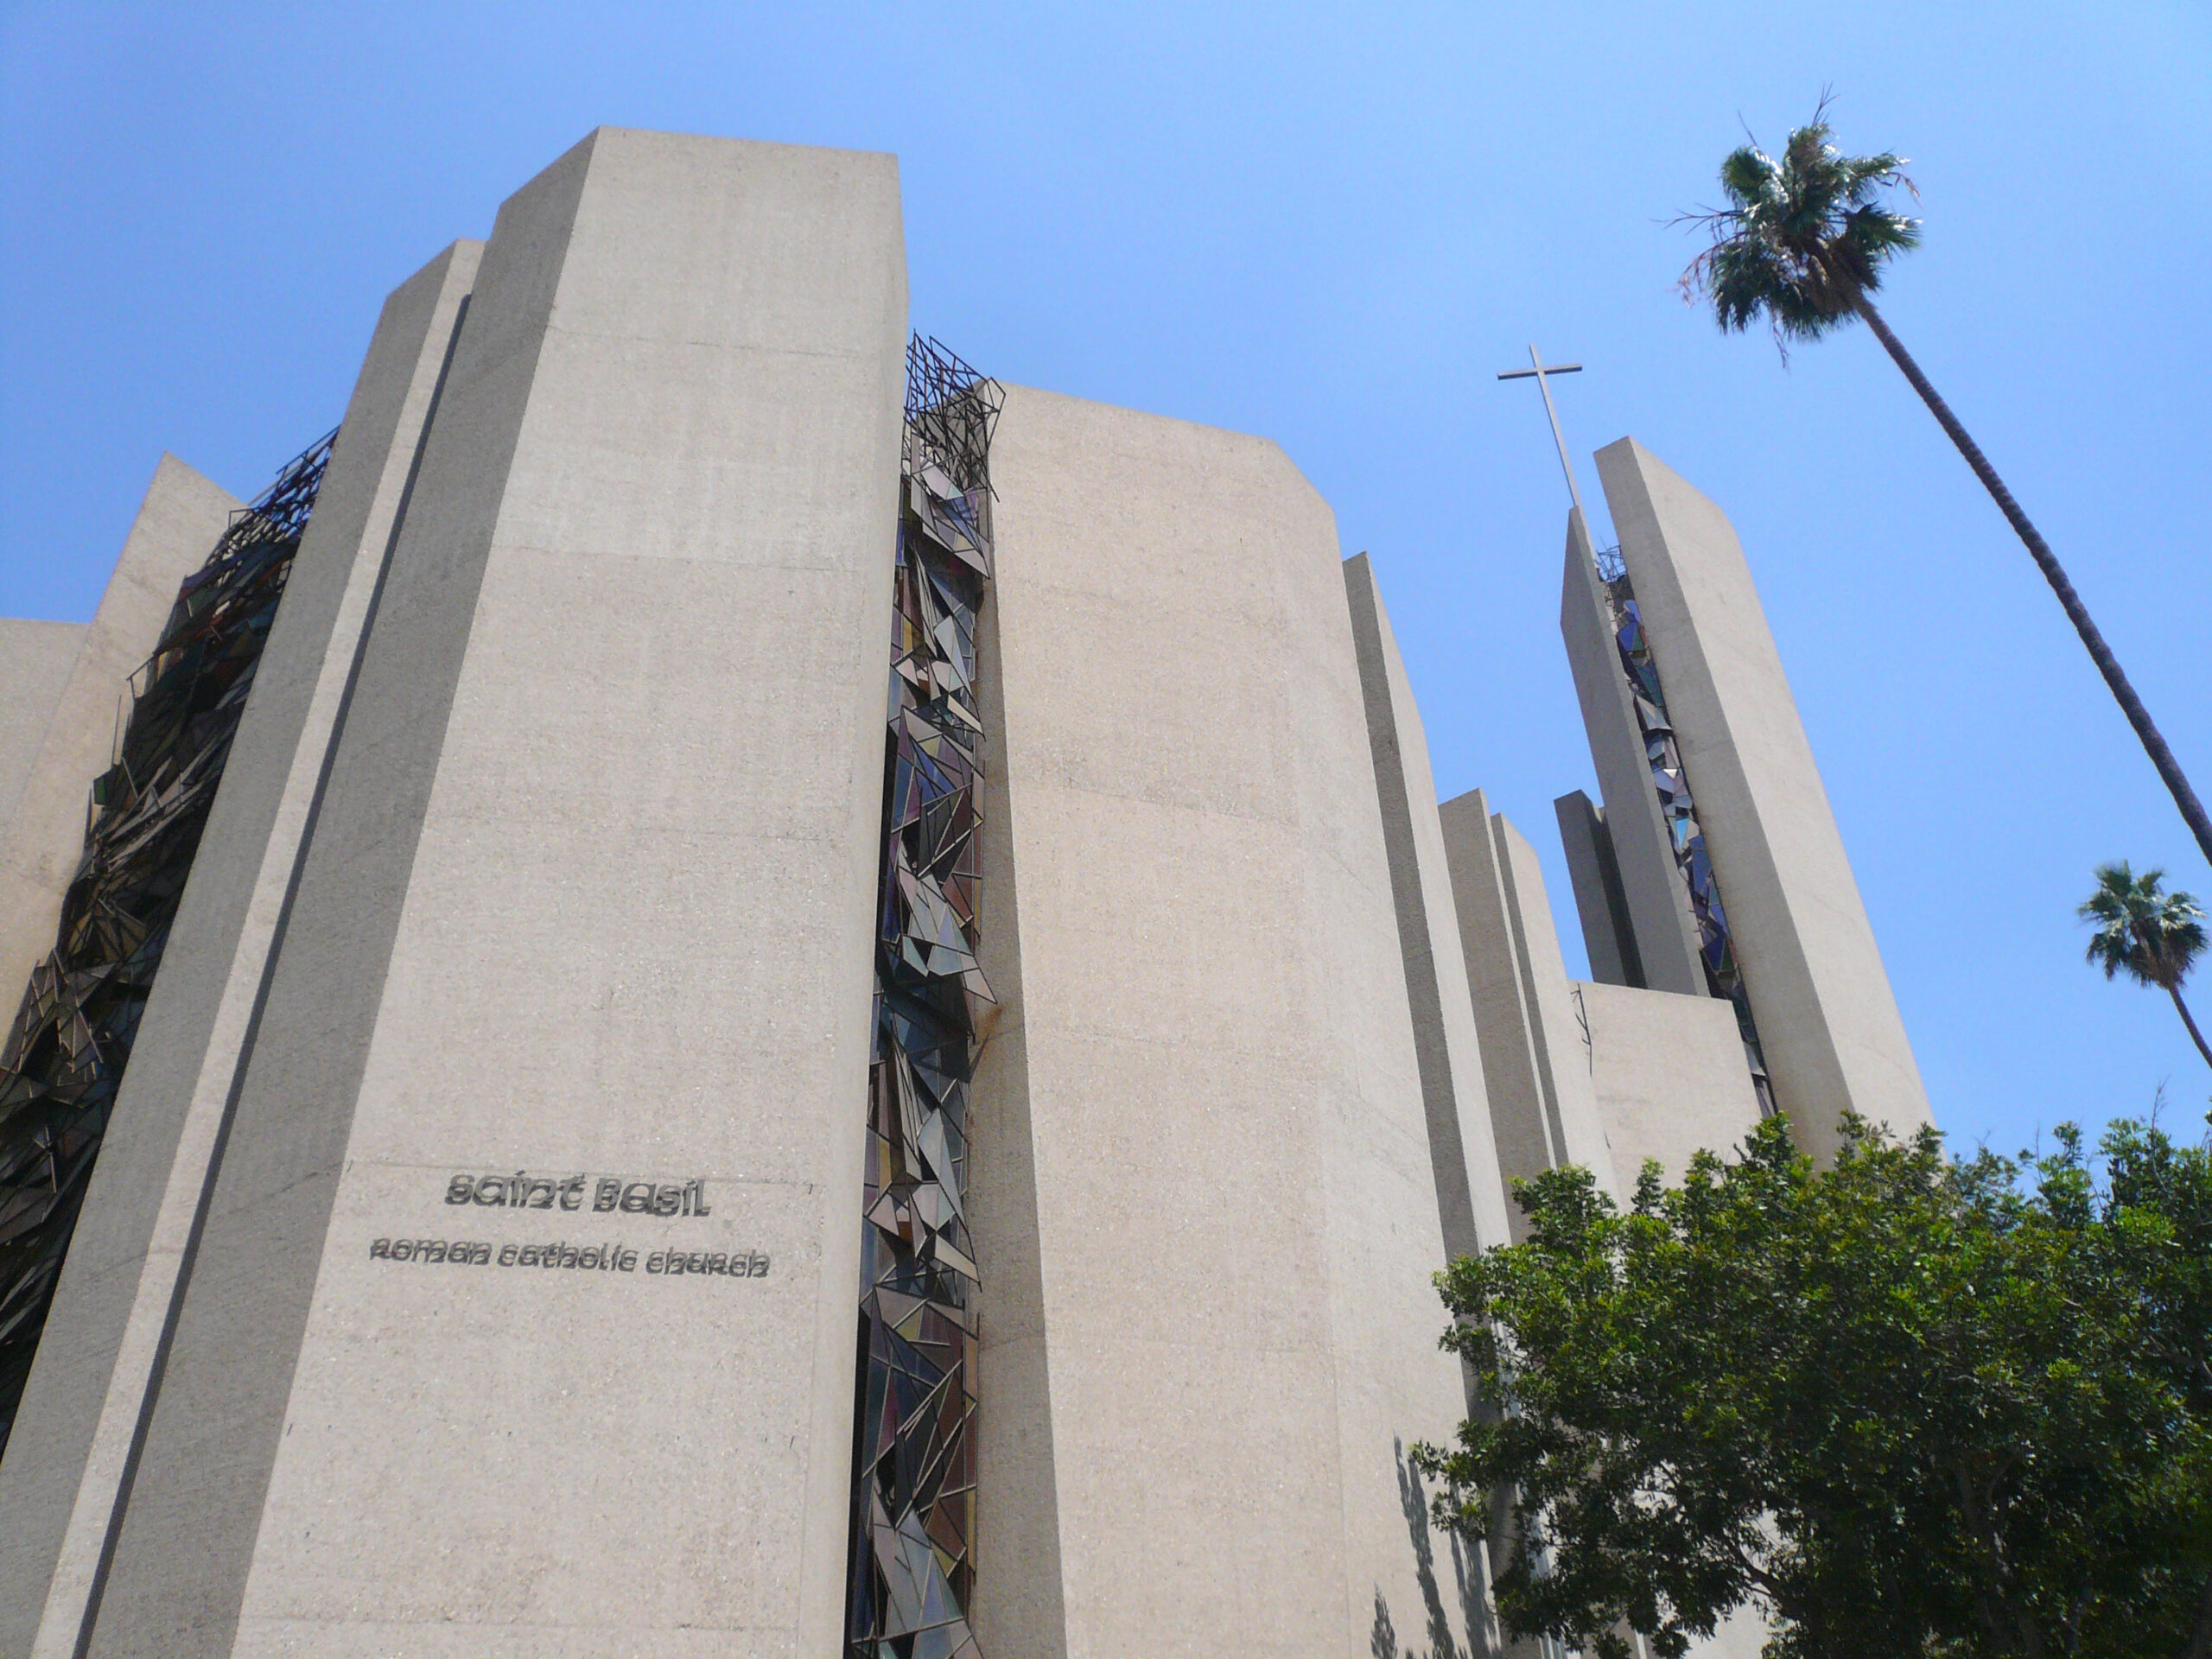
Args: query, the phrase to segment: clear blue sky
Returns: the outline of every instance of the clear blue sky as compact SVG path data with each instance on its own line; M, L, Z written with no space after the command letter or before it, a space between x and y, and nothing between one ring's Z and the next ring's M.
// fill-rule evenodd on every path
M2040 577L1876 343L1857 332L1778 360L1764 338L1721 338L1671 287L1693 245L1667 218L1704 201L1741 121L1772 143L1832 85L1844 142L1912 156L1929 233L1887 290L1887 312L2056 548L2202 792L2212 792L2206 607L2212 152L2203 142L2212 23L2201 4L1338 6L326 5L108 6L10 0L0 35L0 614L86 617L157 456L167 448L243 495L338 418L383 295L448 239L487 233L498 201L596 123L893 150L902 162L915 323L1000 378L1263 434L1278 440L1337 508L1344 552L1371 550L1422 707L1440 789L1484 787L1543 850L1563 922L1571 910L1550 801L1592 779L1555 623L1565 495L1533 390L1494 381L1533 341L1588 365L1560 398L1593 507L1592 449L1631 432L1722 504L1742 533L1936 1106L1954 1142L2014 1149L2053 1122L2145 1111L2162 1083L2187 1128L2212 1086L2164 997L2097 977L2072 913L2097 860L2125 856L2203 893L2212 878Z

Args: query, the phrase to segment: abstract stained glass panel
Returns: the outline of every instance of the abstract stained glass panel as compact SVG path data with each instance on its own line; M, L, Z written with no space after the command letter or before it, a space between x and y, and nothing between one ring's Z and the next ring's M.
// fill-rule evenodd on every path
M296 459L250 507L238 513L204 566L184 582L153 655L132 678L133 702L112 766L94 784L85 849L66 895L56 948L35 969L0 1052L0 1449L4 1449L124 1070L259 661L333 449L334 433Z
M910 344L896 562L862 1228L855 1466L847 1628L850 1659L978 1659L969 1624L976 1523L976 1265L966 1216L969 1080L996 1007L977 960L982 719L977 690L976 620L992 575L988 446L1001 399L1000 390L931 340Z

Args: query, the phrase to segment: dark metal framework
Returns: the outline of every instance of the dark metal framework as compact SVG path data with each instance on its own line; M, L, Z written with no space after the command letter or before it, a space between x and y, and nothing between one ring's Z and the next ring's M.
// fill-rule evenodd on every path
M1699 933L1700 958L1711 994L1732 1003L1762 1112L1770 1116L1776 1108L1758 1033L1700 822L1638 607L1618 548L1598 551L1597 565L1611 608L1618 660L1628 682L1675 863L1688 894Z
M154 653L132 677L133 703L111 767L93 784L84 853L66 896L56 948L35 970L0 1053L0 1448L4 1448L121 1081L254 676L333 449L334 432L289 463L263 496L236 515L205 564L184 582Z
M977 961L982 728L976 628L992 574L988 448L1003 394L932 339L910 343L898 538L866 1164L847 1649L850 1659L980 1659L968 1619L974 1580L977 1269L966 1217L969 1084L997 1007Z

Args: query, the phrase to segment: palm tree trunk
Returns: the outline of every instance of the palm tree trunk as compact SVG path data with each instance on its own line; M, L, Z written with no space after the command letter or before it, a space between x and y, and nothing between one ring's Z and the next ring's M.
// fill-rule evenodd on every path
M2045 576L2194 834L2208 861L2212 861L2212 823L2056 558L1989 462L1871 302L1862 294L1853 301L1855 312L1868 325L1944 429L2012 525Z
M2208 1046L2207 1039L2197 1026L2182 998L2177 985L2168 985L2168 989L2176 1007L2191 1037L2209 1065L2212 1065L2212 1046Z

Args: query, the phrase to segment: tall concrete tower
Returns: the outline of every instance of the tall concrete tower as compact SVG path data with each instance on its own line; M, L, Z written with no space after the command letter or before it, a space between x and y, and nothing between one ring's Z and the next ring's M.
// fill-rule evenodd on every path
M1924 1089L1818 771L1737 536L1719 508L1630 438L1599 452L1598 467L1620 541L1615 563L1601 564L1577 515L1570 522L1560 620L1605 803L1601 814L1579 796L1557 804L1591 959L1599 976L1649 989L1713 995L1734 1006L1749 1068L1767 1108L1788 1114L1801 1145L1825 1158L1847 1110L1907 1134L1929 1120Z

